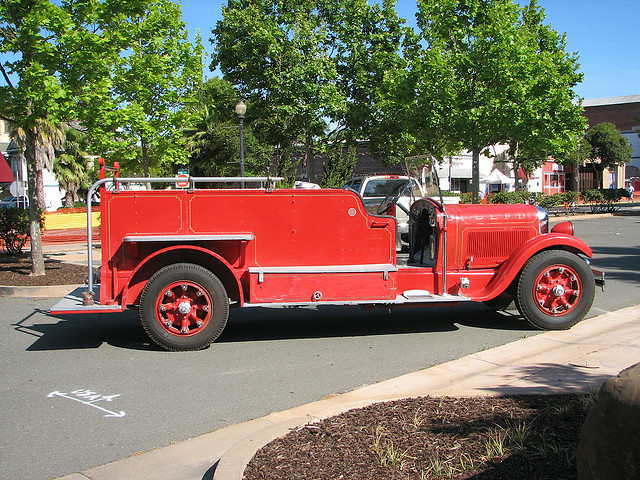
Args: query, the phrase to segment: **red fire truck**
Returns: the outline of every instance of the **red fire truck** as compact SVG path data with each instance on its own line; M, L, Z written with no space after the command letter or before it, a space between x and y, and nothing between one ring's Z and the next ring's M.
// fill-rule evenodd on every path
M221 334L228 320L229 308L320 305L357 305L370 308L379 307L456 304L469 301L485 302L497 308L514 300L520 312L531 324L544 329L566 329L583 319L592 304L596 285L604 287L604 274L587 266L593 251L574 235L571 222L562 222L549 231L546 211L531 205L443 205L435 173L422 174L427 197L416 200L406 212L410 218L409 252L404 254L396 252L396 221L394 215L398 195L386 197L375 216L365 210L362 199L353 191L344 189L299 190L275 188L276 178L188 178L184 189L125 190L126 183L186 181L182 178L120 178L117 169L109 178L102 162L99 181L91 187L88 198L99 188L101 203L101 264L98 283L94 281L90 266L87 289L71 293L52 308L51 313L120 312L129 308L138 310L143 327L156 343L169 350L195 350L205 348ZM245 189L196 188L200 183L243 182L261 187ZM88 215L88 264L92 266L91 219Z

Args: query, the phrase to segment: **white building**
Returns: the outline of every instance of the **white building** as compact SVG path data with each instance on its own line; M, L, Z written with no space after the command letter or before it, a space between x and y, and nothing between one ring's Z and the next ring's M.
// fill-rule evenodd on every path
M0 198L4 198L10 195L26 195L28 191L27 180L27 171L26 164L15 142L11 140L10 133L6 122L0 120L0 151L5 158L12 172L12 179L6 178L0 179ZM54 211L61 207L64 194L53 172L46 169L43 172L43 178L45 201L47 211Z

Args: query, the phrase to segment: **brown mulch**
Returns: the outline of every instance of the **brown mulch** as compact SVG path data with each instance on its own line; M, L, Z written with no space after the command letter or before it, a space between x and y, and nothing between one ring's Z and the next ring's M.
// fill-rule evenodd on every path
M546 396L473 397L469 398L418 398L378 404L352 411L299 428L263 447L250 462L245 471L244 480L312 480L397 480L462 479L576 479L575 453L579 442L579 433L592 397L587 395L551 395Z
M5 286L37 286L60 285L81 285L86 283L87 275L87 267L82 265L69 264L45 258L45 276L31 276L31 260L29 254L22 254L18 256L10 256L4 253L0 253L0 285Z

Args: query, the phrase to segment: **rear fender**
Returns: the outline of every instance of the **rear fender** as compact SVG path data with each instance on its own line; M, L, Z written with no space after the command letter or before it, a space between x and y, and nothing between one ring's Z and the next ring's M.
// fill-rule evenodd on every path
M568 251L591 258L593 255L592 251L586 243L578 238L570 235L558 233L548 233L533 238L526 242L515 251L499 268L497 274L484 290L480 291L477 297L475 295L473 300L484 301L489 300L496 297L505 291L517 277L528 260L533 256L542 251L552 249L560 249Z
M138 304L141 293L150 277L159 269L172 263L183 262L192 262L209 269L220 278L231 297L242 305L244 297L242 285L236 271L224 257L208 249L192 245L175 245L158 250L143 259L133 272L122 294L122 304L128 306Z

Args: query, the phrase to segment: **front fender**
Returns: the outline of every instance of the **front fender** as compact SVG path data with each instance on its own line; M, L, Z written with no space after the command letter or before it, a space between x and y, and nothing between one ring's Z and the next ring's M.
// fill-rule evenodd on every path
M520 272L528 260L533 256L542 251L555 248L569 251L579 255L583 255L592 258L593 254L589 246L583 241L576 237L570 235L559 233L548 233L530 239L513 252L513 253L499 268L497 274L494 278L483 291L479 292L478 296L473 298L481 301L485 301L496 297L505 291L517 276Z

